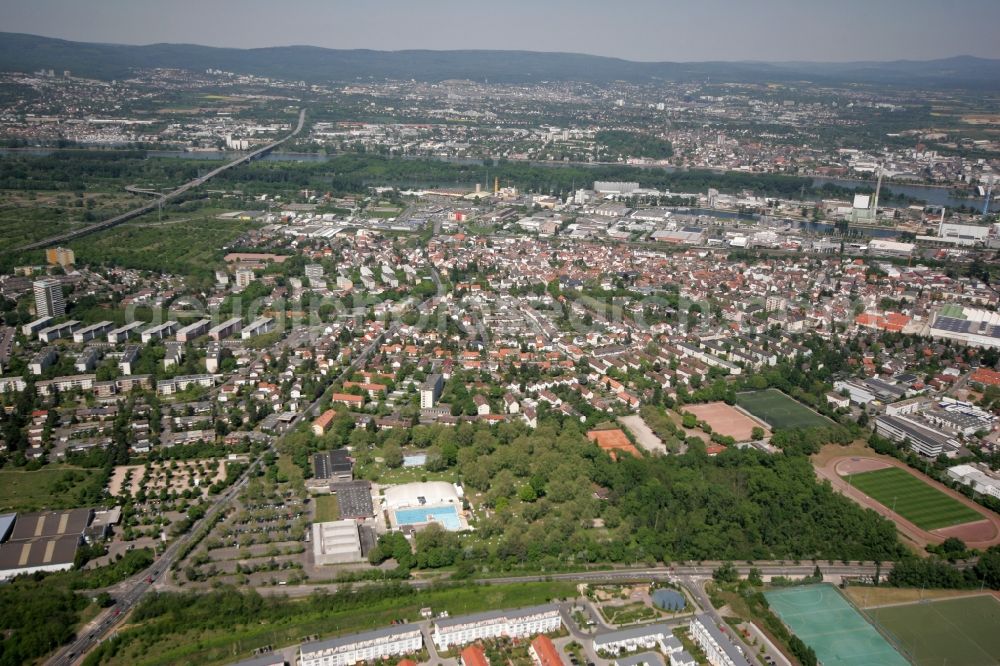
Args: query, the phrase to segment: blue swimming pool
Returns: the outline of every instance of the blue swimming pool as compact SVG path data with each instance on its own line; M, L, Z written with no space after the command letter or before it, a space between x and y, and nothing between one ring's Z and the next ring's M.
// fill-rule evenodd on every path
M443 505L441 506L429 506L395 510L396 521L400 526L426 523L432 521L439 522L446 530L455 531L462 529L456 506L452 505Z

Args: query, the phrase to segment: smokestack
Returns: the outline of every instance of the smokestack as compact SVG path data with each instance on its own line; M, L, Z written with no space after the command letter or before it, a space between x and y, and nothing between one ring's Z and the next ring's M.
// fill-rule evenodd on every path
M873 209L873 221L877 219L878 206L883 174L882 166L883 165L879 164L878 171L878 176L877 185L874 198Z
M495 176L494 190L494 194L498 194L499 192L499 178Z

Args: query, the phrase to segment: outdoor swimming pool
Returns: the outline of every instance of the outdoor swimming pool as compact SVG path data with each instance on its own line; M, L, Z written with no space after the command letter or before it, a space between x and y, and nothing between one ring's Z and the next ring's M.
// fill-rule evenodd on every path
M456 531L462 528L456 506L455 505L429 506L402 509L396 509L395 514L396 521L400 526L407 525L420 524L433 521L439 523L446 529L450 531Z

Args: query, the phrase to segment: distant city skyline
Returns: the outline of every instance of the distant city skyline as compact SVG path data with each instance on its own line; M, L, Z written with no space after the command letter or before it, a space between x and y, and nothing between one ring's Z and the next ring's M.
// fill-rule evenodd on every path
M283 3L261 0L172 0L163 3L150 0L33 0L29 2L0 0L4 31L29 33L77 41L140 44L167 42L243 48L302 45L341 49L410 50L490 49L585 53L641 61L793 61L924 60L963 55L1000 59L1000 42L994 33L1000 22L1000 3L995 0L842 0L822 3L809 0L601 0L503 0L479 3L447 0L289 0Z

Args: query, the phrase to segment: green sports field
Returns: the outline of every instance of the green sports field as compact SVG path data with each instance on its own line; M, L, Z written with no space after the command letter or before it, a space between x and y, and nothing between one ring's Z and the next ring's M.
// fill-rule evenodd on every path
M980 514L915 477L906 471L896 467L888 468L854 474L846 477L850 484L926 531L983 519Z
M831 585L821 584L780 589L764 593L770 606L793 633L813 649L823 666L906 666L907 662L881 634Z
M825 417L817 413L776 389L769 389L760 391L741 393L736 396L736 401L739 406L767 423L774 429L808 428L818 426L829 426L833 423Z
M916 666L937 666L941 664L950 664L966 666L984 666L1000 664L1000 602L990 595L977 596L871 609L867 611L876 624L898 644Z

